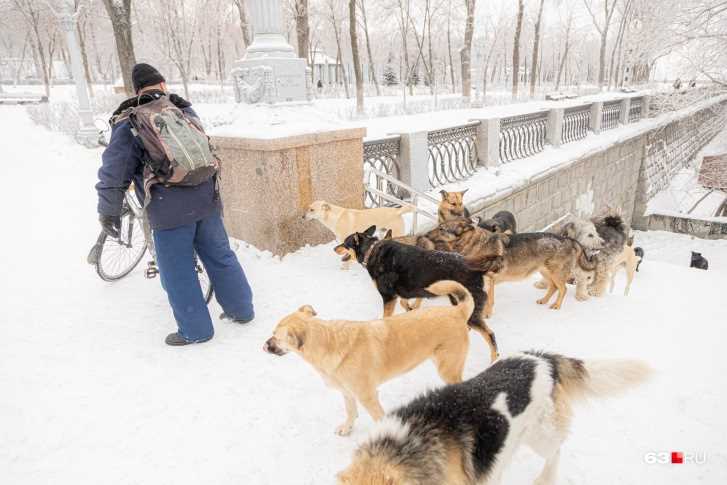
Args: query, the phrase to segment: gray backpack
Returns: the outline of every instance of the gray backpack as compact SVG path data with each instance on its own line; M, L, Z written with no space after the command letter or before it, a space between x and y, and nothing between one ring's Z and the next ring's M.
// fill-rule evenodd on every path
M197 119L188 115L169 100L167 96L162 96L153 101L131 108L125 114L131 125L133 134L142 142L146 153L144 176L144 184L148 199L150 186L159 183L169 186L196 186L208 180L216 174L219 169L219 161L208 138Z

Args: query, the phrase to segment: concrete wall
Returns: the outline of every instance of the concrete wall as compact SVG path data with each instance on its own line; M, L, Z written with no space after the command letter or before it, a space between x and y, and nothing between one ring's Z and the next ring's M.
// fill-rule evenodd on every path
M472 206L473 214L487 218L502 210L510 210L518 220L519 230L523 232L538 231L569 213L575 216L587 217L604 209L608 206L622 208L625 219L630 223L634 206L637 183L645 141L643 135L613 146L532 181L529 185L496 201L490 201L480 206Z
M356 128L280 138L252 139L217 137L212 138L222 162L221 184L226 226L231 236L248 242L260 249L267 250L279 255L294 251L307 244L319 244L333 240L333 234L316 221L307 221L302 218L311 202L320 199L350 208L362 208L363 192L362 140L366 129Z
M727 101L722 101L705 108L696 110L655 129L636 131L634 135L589 156L533 180L525 187L496 199L490 198L470 205L472 214L487 218L500 210L509 210L515 214L521 231L538 231L569 214L576 217L589 217L611 207L621 208L624 219L629 224L638 229L654 228L643 215L650 198L667 185L675 173L689 162L693 157L724 125Z
M671 232L688 234L705 239L727 239L727 222L723 222L711 220L687 218L668 215L653 214L648 217L646 225L646 229L651 230L659 230Z

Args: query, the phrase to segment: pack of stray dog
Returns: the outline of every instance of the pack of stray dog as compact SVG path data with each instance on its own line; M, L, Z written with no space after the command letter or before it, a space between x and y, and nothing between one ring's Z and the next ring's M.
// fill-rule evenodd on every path
M643 249L636 247L621 216L614 211L589 220L573 220L553 232L519 232L515 215L503 210L486 219L472 218L464 203L465 192L441 191L437 226L424 234L406 235L404 215L413 208L350 209L316 200L302 217L320 222L334 234L338 242L334 249L346 269L355 261L367 272L381 298L381 318L367 321L351 321L342 316L330 319L320 317L310 305L304 305L282 319L262 347L275 356L296 354L319 373L326 384L344 397L345 420L335 428L335 435L348 436L354 428L360 405L376 422L369 438L358 447L349 466L337 475L338 485L455 485L498 484L515 451L525 444L546 460L536 484L555 484L561 446L569 433L573 406L585 398L617 395L639 385L648 379L651 368L637 360L583 360L546 352L532 351L501 357L495 335L486 322L494 313L495 286L541 274L537 287L546 291L536 302L557 309L563 306L570 282L575 282L578 301L601 295L621 267L627 272L626 294L644 256ZM430 359L445 384L387 413L378 398L378 387ZM475 330L488 345L491 366L467 381L463 374L469 349L469 330ZM422 299L447 297L450 305L421 307ZM398 300L404 311L395 315Z

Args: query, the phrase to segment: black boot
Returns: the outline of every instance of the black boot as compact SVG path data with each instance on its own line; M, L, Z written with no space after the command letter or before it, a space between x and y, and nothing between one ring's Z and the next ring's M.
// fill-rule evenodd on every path
M181 335L177 332L168 335L165 340L165 344L172 346L183 346L197 343L201 343L209 341L212 337L203 340L191 341L186 339Z
M242 324L246 324L251 322L254 320L254 316L248 319L243 319L233 318L229 316L225 313L223 313L219 315L220 320L229 320L234 323Z

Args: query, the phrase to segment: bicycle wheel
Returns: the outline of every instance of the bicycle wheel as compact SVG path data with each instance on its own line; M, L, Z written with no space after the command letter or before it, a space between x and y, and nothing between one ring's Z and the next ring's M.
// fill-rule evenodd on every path
M212 284L208 276L204 267L199 261L195 254L195 265L203 295L207 304L209 304L212 298L214 291Z
M99 239L99 246L95 264L97 273L102 280L111 282L118 280L126 276L138 265L147 249L147 242L145 238L142 223L129 208L122 212L120 238L112 238L104 233Z

